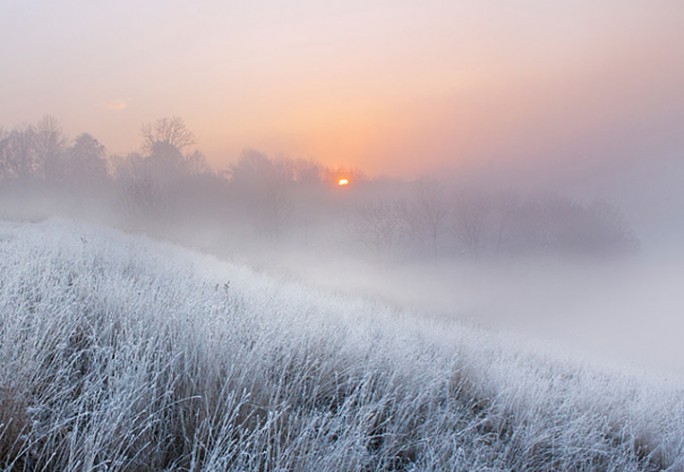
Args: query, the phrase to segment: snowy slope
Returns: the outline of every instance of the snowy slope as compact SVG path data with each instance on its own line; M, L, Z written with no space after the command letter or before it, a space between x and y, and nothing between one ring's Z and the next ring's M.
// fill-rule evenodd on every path
M441 325L375 303L281 282L200 254L115 231L58 221L35 224L0 223L0 467L17 470L313 470L684 470L684 397L681 385L663 385L558 360L486 333L453 324Z

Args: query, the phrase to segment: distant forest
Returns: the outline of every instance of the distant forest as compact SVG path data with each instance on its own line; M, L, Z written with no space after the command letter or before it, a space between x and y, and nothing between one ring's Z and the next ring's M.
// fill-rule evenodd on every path
M559 194L529 194L519 191L492 188L462 179L425 179L412 181L372 178L355 169L332 169L312 160L270 157L256 150L245 150L235 163L221 170L212 169L201 152L194 150L195 137L179 117L164 118L141 127L141 150L124 156L109 155L104 147L92 134L84 133L70 140L54 118L45 117L37 123L0 130L0 217L7 219L40 219L51 216L68 217L112 225L128 231L142 232L213 251L247 251L261 248L327 250L382 260L409 260L413 258L486 258L525 255L577 255L595 257L633 254L640 245L619 208L604 201L581 203ZM338 186L341 178L348 179L349 185Z

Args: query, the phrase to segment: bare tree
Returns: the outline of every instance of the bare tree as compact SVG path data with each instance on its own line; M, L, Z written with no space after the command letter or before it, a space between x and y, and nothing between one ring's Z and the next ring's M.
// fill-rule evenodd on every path
M195 151L185 157L186 164L188 171L192 175L213 175L213 171L206 158L200 151Z
M35 128L35 141L36 153L38 160L39 171L45 179L53 183L60 184L64 182L65 176L65 170L63 164L63 153L67 143L67 139L57 121L54 117L48 116L44 116L38 123Z
M377 254L393 248L397 243L402 232L401 220L397 214L397 207L395 203L379 199L377 200L368 202L358 207L356 214L356 232L362 243L369 249Z
M413 233L420 236L425 235L429 242L430 247L434 255L438 254L440 238L445 228L446 219L449 213L446 199L442 188L439 183L433 180L421 180L414 186L410 201L404 212L405 218L407 218L409 227L412 227Z
M287 161L272 160L266 155L255 150L245 150L237 164L231 165L227 172L230 177L230 183L241 197L242 210L247 212L255 227L263 233L268 235L277 241L282 236L287 220L292 216L293 208L289 193L292 182L292 173Z
M54 182L59 181L63 174L61 163L62 155L67 141L61 129L54 118L46 116L36 125L28 125L14 129L0 137L0 176L7 178L33 178L46 179Z
M3 177L8 178L28 178L35 175L39 167L39 160L35 144L36 140L36 129L31 125L14 129L3 139L2 154L1 160Z
M487 196L464 192L456 197L455 214L454 212L455 224L454 228L457 238L466 254L473 256L479 255L483 249L485 237L485 225L490 207Z
M65 150L64 157L64 168L70 181L86 187L94 187L106 182L108 175L105 147L98 140L88 133L83 133L74 140L74 144Z
M163 143L174 147L180 151L196 142L194 134L189 130L183 120L179 117L173 117L160 118L154 123L143 124L141 131L144 140L143 145L144 152L152 153L156 145Z
M495 247L494 251L497 256L502 253L504 245L511 221L515 216L516 211L520 205L520 198L518 194L510 191L499 194L494 198L492 208L494 212L493 216L497 219L496 223L497 225Z
M10 142L9 135L4 128L0 127L0 179L7 177L9 173L8 150Z
M297 183L307 185L315 185L321 183L323 170L322 166L317 162L313 160L299 159L295 159L289 163L291 164L293 171L293 178Z

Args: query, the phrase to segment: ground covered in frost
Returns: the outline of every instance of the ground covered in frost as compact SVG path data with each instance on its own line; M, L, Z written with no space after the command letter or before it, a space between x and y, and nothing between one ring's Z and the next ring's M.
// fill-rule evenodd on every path
M183 249L115 231L60 221L30 224L0 223L0 466L5 470L243 470L282 471L471 470L684 470L684 392L680 385L663 385L558 359L502 341L496 336L455 324L440 324L372 302L284 282Z

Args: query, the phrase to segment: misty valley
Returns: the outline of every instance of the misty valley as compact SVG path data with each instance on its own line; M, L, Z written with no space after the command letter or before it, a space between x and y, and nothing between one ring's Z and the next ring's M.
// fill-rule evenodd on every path
M215 170L194 146L195 137L180 118L165 118L142 126L140 150L124 156L113 155L90 133L68 137L52 117L0 132L0 466L5 470L616 470L680 470L684 465L684 387L678 331L680 266L672 258L654 259L619 207L605 200L584 201L558 192L533 192L465 171L408 180L369 176L357 169L331 168L313 160L275 157L247 149L229 167Z
M165 1L0 0L0 403L0 472L684 472L684 2L680 0L485 0Z

